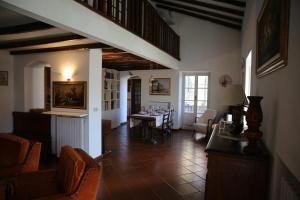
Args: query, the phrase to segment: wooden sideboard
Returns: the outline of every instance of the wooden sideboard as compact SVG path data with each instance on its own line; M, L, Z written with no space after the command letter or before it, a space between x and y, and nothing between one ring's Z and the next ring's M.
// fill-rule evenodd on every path
M248 155L242 149L247 145L247 141L234 140L222 137L219 136L218 126L216 126L213 131L212 135L206 148L206 151L208 155L207 173L205 195L205 200L263 200L267 199L269 170L269 153L264 145L260 140L258 147L261 153Z
M19 136L30 140L37 141L42 143L41 150L41 155L43 159L47 159L48 157L52 155L51 152L51 116L44 115L40 113L30 112L13 112L13 133Z

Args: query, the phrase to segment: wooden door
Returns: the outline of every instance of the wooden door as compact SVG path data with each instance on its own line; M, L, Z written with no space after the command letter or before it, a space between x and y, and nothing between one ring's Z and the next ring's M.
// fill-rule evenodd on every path
M44 70L44 108L46 111L50 111L51 109L51 68L49 67L45 67Z
M132 86L131 90L132 88L131 95L131 114L133 114L137 113L141 111L141 79L132 79Z

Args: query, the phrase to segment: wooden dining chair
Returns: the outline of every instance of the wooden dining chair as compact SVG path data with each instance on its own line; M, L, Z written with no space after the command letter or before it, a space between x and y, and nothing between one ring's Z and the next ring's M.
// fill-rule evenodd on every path
M170 119L169 120L170 112L168 112L164 114L163 117L162 123L161 127L160 127L163 134L168 134L169 125Z
M169 118L168 127L169 131L168 129L169 133L170 136L172 133L173 128L174 124L174 120L173 122L174 118L174 109L171 109L169 112Z
M170 114L171 113L167 112L165 114L164 112L162 119L162 123L161 125L157 127L153 126L151 128L151 132L153 138L154 136L154 132L158 135L162 137L163 137L169 134L169 118Z

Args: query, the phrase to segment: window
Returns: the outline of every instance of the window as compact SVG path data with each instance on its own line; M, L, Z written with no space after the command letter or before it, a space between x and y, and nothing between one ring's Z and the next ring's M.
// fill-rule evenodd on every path
M184 97L184 112L187 113L193 113L199 117L200 116L204 113L207 108L208 104L208 81L209 75L204 75L197 74L193 75L185 75Z
M251 71L252 61L252 51L250 51L246 59L245 68L245 73L244 82L245 92L246 96L250 96L251 92L251 73L252 69Z

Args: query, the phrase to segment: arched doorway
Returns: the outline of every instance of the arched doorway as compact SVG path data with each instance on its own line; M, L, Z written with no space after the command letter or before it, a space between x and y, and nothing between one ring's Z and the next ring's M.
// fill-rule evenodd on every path
M33 109L51 110L51 67L48 63L41 61L35 61L26 65L24 69L24 82L24 89L25 91L24 96L25 94L24 101L25 99L24 105L25 111L29 111Z

